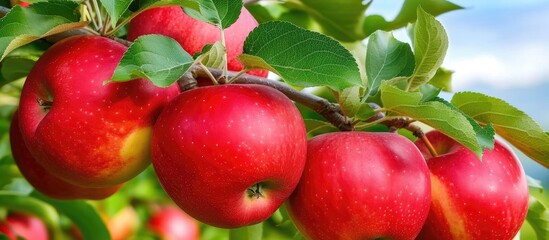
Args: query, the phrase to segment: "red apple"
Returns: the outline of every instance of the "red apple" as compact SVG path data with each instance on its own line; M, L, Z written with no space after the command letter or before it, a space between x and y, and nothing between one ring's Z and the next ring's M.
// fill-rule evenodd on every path
M320 135L310 140L308 144L307 162L300 182L287 203L289 214L299 230L307 239L323 240L354 239L414 239L418 234L428 215L430 200L430 185L428 168L418 149L407 139L399 135L391 133L340 132Z
M177 205L194 218L207 224L225 228L234 228L258 223L268 218L292 192L299 180L305 163L306 153L306 134L303 120L294 104L281 93L268 87L256 85L220 85L200 88L184 92L167 105L154 127L152 145L152 162L161 184Z
M220 30L216 27L207 23L192 18L185 14L181 7L160 7L147 10L135 17L130 23L128 31L128 40L133 41L140 36L148 34L161 34L173 38L180 43L183 48L191 55L201 51L205 45L214 43L221 40ZM253 16L243 7L239 18L235 23L225 30L226 47L228 56L228 70L235 71L239 71L243 69L243 65L238 61L237 56L242 54L244 42L249 33L258 25ZM253 70L248 73L262 77L267 77L268 71L264 70ZM205 84L209 81L203 81Z
M528 189L525 174L519 161L510 148L496 140L494 150L485 150L481 162L474 153L452 139L439 132L432 131L426 135L438 153L439 157L432 157L422 140L418 140L416 144L426 159L431 173L432 193L431 209L426 223L417 239L435 239L439 240L454 239L513 239L521 227L525 219L528 207Z
M16 112L10 126L10 143L13 157L21 173L34 188L45 195L57 199L69 200L72 199L91 199L96 200L103 199L112 195L121 187L117 186L106 188L86 188L77 186L60 179L47 171L33 158L23 140L19 126L18 112Z
M15 240L19 237L30 240L49 240L48 231L44 223L39 219L35 217L27 215L17 214L12 213L7 216L4 222L0 222L0 232L6 235L10 240Z
M178 208L173 206L166 206L153 213L151 217L148 222L148 228L162 239L167 240L178 240L182 239L189 240L199 240L199 227L198 223L194 219Z
M103 215L103 218L107 225L112 240L125 240L131 238L131 236L135 234L136 231L139 226L139 217L137 213L133 207L127 206L119 211L114 215L110 217Z
M20 126L23 138L32 155L47 171L72 184L84 187L111 187L131 179L143 170L150 162L149 154L151 130L155 119L164 105L178 94L179 90L176 85L166 88L156 88L150 81L142 79L121 83L104 84L112 75L127 47L113 40L97 36L80 36L63 40L48 49L36 63L28 76L22 91L20 106Z
M23 7L27 7L31 4L30 3L21 1L20 0L19 5Z

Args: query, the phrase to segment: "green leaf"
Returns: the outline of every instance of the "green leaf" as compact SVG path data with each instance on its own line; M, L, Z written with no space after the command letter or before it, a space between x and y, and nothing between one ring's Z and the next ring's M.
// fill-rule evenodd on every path
M359 109L355 116L355 118L362 120L367 120L375 116L376 114L376 113L372 107L367 103L362 103L364 104L361 104Z
M24 8L17 6L10 10L11 11L0 20L0 61L6 57L8 53L19 47L38 39L69 30L86 26L88 22L79 22L80 18L77 10L78 3L70 1L54 1L50 2L43 2L35 3L28 7Z
M0 82L0 87L6 84L19 79L28 75L28 74L34 65L35 60L23 57L8 57L3 60L0 71L4 80Z
M482 149L486 148L491 150L494 148L495 136L496 132L492 124L488 124L484 127L480 126L477 121L453 105L449 102L441 98L438 97L432 100L440 102L453 109L463 114L467 119L473 128L476 134L477 139Z
M283 78L288 84L301 87L326 86L338 90L353 86L360 86L362 82L357 64L351 53L335 40L324 35L301 28L288 22L272 21L260 25L250 33L244 44L244 54L238 57L248 68L262 68L274 72Z
M339 129L326 121L313 119L304 119L304 121L307 131L308 136L312 137L321 134L331 132L335 132L339 131Z
M363 0L348 0L344 1L338 0L299 0L303 4L298 4L298 7L307 12L321 24L324 33L337 39L344 42L351 42L361 40L364 38L363 34L359 26L361 25L363 20L365 11L371 3L371 1L365 4Z
M255 3L256 4L246 5L247 9L259 23L261 23L278 19L281 15L282 14L288 10L280 4L266 4L266 5Z
M186 71L190 68L194 61L190 55L182 48L178 42L171 38L160 35L144 35L135 40L125 53L121 61L113 73L112 81L121 82L139 78L146 78L151 80L154 85L161 87L166 87L171 85L184 75Z
M339 99L338 101L341 106L343 113L348 117L353 117L358 111L361 105L360 91L360 87L351 87L343 90L339 95Z
M131 4L132 0L100 0L103 6L109 15L110 16L111 24L113 28L115 27L118 21L118 20Z
M549 137L541 127L529 116L522 111L512 106L506 102L500 99L479 93L469 92L461 92L455 94L451 102L455 106L463 112L482 124L493 124L497 134L501 136L528 156L544 166L549 168Z
M433 101L422 103L420 102L422 98L421 93L417 92L409 93L388 84L382 84L381 89L381 99L384 107L390 115L405 116L424 123L438 130L459 142L471 150L481 159L483 150L477 140L475 131L467 119L459 112L440 102Z
M368 15L365 19L363 25L364 37L368 36L372 33L379 29L389 31L404 27L407 24L415 21L417 17L416 12L417 8L420 6L428 13L435 16L454 10L462 9L462 7L460 6L445 0L406 0L397 16L392 21L388 21L379 15Z
M218 41L213 44L206 44L200 53L195 53L194 58L200 57L201 59L201 63L208 67L214 68L221 69L226 66L225 59L224 54L225 56L226 50L224 46L223 46L221 42Z
M29 214L35 216L39 218L49 227L56 228L59 223L59 216L54 208L45 202L35 198L12 192L0 191L0 208L4 207L16 212L21 212Z
M430 84L425 84L420 86L419 91L421 92L422 96L421 102L425 102L430 101L434 99L438 96L441 91L441 89L434 86Z
M307 29L314 30L314 19L306 12L302 10L291 10L285 12L281 14L278 20L291 22L292 23L300 27Z
M242 0L202 0L198 1L199 9L187 8L186 7L185 11L188 15L194 18L211 24L220 27L221 29L225 29L232 25L239 17L243 4Z
M397 16L391 22L393 29L403 27L408 23L413 21L417 18L416 11L419 6L424 10L431 15L436 16L450 11L462 9L464 8L451 2L444 0L406 0Z
M263 222L258 224L230 230L229 239L232 240L260 240L262 239L263 231Z
M414 73L410 77L407 89L413 90L417 89L420 85L425 83L431 80L442 63L446 54L448 46L448 37L444 28L433 16L425 12L422 8L418 8L417 12L418 18L415 26L414 41L415 65Z
M539 193L543 193L544 189L540 180L536 179L533 178L527 175L527 180L528 186L531 192L532 191L538 191Z
M60 213L68 217L79 229L85 239L104 239L106 240L111 239L110 234L105 224L95 209L87 202L80 200L66 201L51 199L36 191L33 191L31 195L51 205Z
M201 1L199 0L140 0L139 3L139 8L135 13L139 14L139 13L151 8L167 6L179 6L187 8L191 8L197 10L199 9L199 5L198 1Z
M454 72L454 71L446 69L442 67L439 67L436 72L432 79L428 83L440 89L443 91L447 92L451 92L452 90L452 84L451 86L452 80L452 76Z
M415 63L413 52L408 44L398 41L391 33L380 31L378 31L369 38L366 54L366 72L368 80L368 92L365 96L369 96L377 92L382 81L391 79L400 76L410 76L413 71Z
M538 240L542 240L549 239L549 210L541 201L531 195L529 201L529 206L526 218L526 221L531 225L535 232Z

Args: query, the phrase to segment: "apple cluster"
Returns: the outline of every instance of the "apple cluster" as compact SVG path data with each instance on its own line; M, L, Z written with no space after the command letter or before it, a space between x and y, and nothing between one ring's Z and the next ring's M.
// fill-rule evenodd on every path
M122 184L136 176L151 162L165 191L178 206L195 219L216 227L233 228L259 223L270 217L282 204L286 202L289 214L301 233L309 239L491 239L511 239L519 230L525 218L528 205L528 191L524 172L513 151L497 140L493 150L486 150L482 159L452 139L438 132L426 134L440 156L432 156L421 139L415 143L395 133L343 132L320 135L308 140L303 119L293 102L280 92L265 86L231 84L201 87L181 93L176 85L160 89L144 79L106 84L127 48L111 39L97 36L79 36L63 40L50 48L38 61L27 78L21 97L20 107L12 122L10 137L14 157L23 175L38 191L56 199L103 199L115 193ZM131 21L128 34L129 41L146 34L160 34L175 38L190 55L199 52L203 46L219 39L219 29L189 17L178 7L164 7L145 11ZM240 19L226 30L229 71L240 71L243 67L235 57L240 54L245 37L258 24L246 9L242 9ZM262 70L249 73L266 77L267 71Z

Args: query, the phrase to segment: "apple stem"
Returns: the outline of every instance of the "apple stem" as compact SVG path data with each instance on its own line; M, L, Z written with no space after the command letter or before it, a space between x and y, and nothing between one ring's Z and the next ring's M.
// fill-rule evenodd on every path
M250 191L249 197L255 197L257 199L261 198L259 197L264 197L262 193L261 192L261 185L258 183L255 184L255 185L250 188L248 188L249 193ZM254 188L255 186L255 190Z
M37 101L39 105L43 107L47 110L49 110L53 104L53 101L46 100L39 98L37 98Z
M421 138L423 142L424 142L430 153L433 157L438 157L439 155L436 151L435 149L429 140L424 133Z

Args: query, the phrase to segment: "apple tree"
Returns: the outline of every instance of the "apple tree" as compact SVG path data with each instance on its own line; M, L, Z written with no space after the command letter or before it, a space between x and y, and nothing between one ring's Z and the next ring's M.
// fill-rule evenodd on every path
M442 67L449 44L448 34L437 16L463 7L445 0L405 0L394 20L367 11L373 1L299 0L272 1L208 0L77 0L0 1L0 239L407 239L547 239L549 235L549 200L540 182L526 175L511 145L544 168L549 167L549 134L527 114L503 100L478 92L452 92L452 71ZM406 28L410 43L395 38L392 31ZM452 93L451 98L441 98L440 92Z

